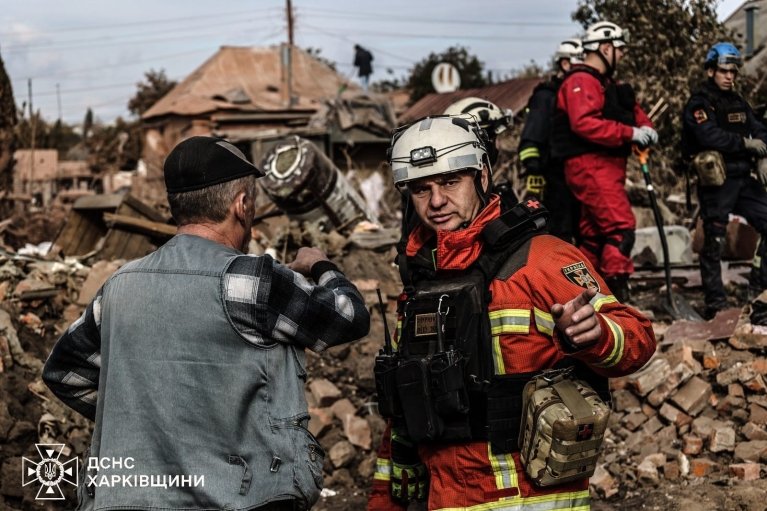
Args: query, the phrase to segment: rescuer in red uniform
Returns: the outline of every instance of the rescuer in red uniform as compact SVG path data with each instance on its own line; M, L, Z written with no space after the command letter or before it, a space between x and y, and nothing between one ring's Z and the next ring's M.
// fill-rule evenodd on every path
M389 155L394 181L404 196L403 239L398 248L398 262L405 287L398 304L397 335L393 347L394 357L380 355L376 362L376 384L379 389L379 408L385 416L386 387L379 388L379 375L388 371L387 364L447 348L451 340L464 345L466 370L457 374L478 375L491 389L497 380L527 382L530 375L564 364L579 364L598 379L628 374L642 367L655 351L655 338L649 321L632 308L620 303L580 250L542 230L545 217L537 201L530 200L507 209L492 191L492 176L481 128L467 116L439 116L422 119L395 133ZM497 450L492 440L493 428L484 421L492 399L479 388L469 399L468 426L462 433L453 428L447 441L438 436L420 443L413 440L419 410L429 405L416 396L407 405L408 391L398 387L405 421L392 420L381 445L368 510L404 510L413 501L427 502L428 510L538 510L583 510L589 507L588 478L540 490L529 480L521 464L518 449ZM413 314L409 306L425 295L439 297L435 314ZM510 392L497 401L506 417L519 416L518 393ZM474 302L462 302L454 291L476 281ZM509 420L502 440L515 444L519 421ZM437 344L427 341L430 332L436 332ZM476 366L487 367L488 373L474 372ZM449 381L450 389L465 382Z
M628 277L634 270L630 255L635 239L635 221L629 200L624 188L627 156L631 153L631 143L647 146L657 143L657 134L648 118L636 101L631 85L614 82L613 75L617 65L626 54L627 34L615 24L603 20L589 27L583 40L584 64L573 66L559 89L552 138L552 155L564 159L564 172L567 183L576 198L582 205L579 227L581 240L579 247L602 275L620 301L628 300Z

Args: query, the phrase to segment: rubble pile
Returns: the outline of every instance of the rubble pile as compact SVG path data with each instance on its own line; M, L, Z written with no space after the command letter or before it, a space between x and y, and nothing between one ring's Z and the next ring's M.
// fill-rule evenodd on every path
M748 323L746 311L736 308L724 311L708 323L679 321L667 326L655 323L656 335L660 339L658 351L642 370L629 376L611 380L614 409L600 465L591 481L592 490L604 498L626 498L667 481L676 485L695 485L705 481L718 485L737 485L741 481L754 481L760 478L767 460L767 363L767 332Z

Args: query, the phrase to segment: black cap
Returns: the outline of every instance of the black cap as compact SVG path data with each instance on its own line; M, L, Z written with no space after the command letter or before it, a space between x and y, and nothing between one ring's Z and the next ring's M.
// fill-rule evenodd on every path
M260 177L265 176L263 172L246 159L244 154L232 144L222 139L203 136L194 136L179 143L170 153L164 162L164 176L167 193L177 193L197 190L243 177L249 175Z

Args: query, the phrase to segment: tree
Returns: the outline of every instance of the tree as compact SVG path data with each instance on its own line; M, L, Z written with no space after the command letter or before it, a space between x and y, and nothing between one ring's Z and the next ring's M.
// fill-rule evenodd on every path
M172 89L178 83L167 78L164 70L156 71L152 69L144 73L145 80L137 83L137 92L128 102L128 110L133 114L139 117Z
M16 107L10 80L6 72L2 59L0 57L0 190L12 191L13 175L13 154L16 148L15 126L17 121L16 112ZM6 218L10 210L10 201L0 201L0 218Z
M716 9L717 0L638 0L634 2L626 2L622 0L579 0L578 6L572 17L585 27L599 20L609 20L630 30L630 51L617 70L621 80L631 83L637 92L638 99L647 111L662 97L669 103L668 113L655 124L660 133L661 142L656 151L664 154L666 167L679 156L678 144L681 132L681 115L684 105L692 90L698 87L705 77L703 63L709 47L718 41L733 39L724 26L717 20Z
M89 134L93 127L94 122L93 113L92 109L89 106L84 117L82 129L83 139L87 139Z
M434 91L431 81L431 75L434 68L441 62L446 62L454 65L459 71L462 89L481 87L486 85L484 73L484 65L475 55L470 55L465 47L457 46L449 48L440 54L432 53L414 66L407 81L406 85L411 91L410 102L414 103L424 96Z

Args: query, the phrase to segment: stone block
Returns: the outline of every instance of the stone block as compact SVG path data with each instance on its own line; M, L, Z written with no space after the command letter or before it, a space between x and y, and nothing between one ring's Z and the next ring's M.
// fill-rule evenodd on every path
M368 450L371 448L372 440L372 436L370 428L367 421L355 415L351 415L344 423L344 432L347 438L352 445Z
M755 403L751 403L749 406L749 420L754 423L759 425L763 425L767 424L767 409Z
M660 415L669 422L678 426L682 426L691 422L691 417L672 405L668 403L663 403L659 411Z
M767 441L763 440L754 440L752 441L741 442L736 445L734 452L734 457L736 461L760 462L763 457L767 456Z
M743 426L741 430L741 434L749 440L767 440L767 430L764 428L752 422L748 422Z
M320 438L332 425L333 419L333 414L328 408L309 408L310 419L307 428L316 438Z
M733 451L735 447L736 435L735 431L732 427L726 426L715 428L709 438L709 451L714 452Z
M309 384L309 388L314 397L316 402L319 407L327 407L331 405L336 401L341 398L342 394L339 388L327 379L320 378L314 380Z
M622 388L621 390L617 390L612 393L613 403L614 409L619 412L629 411L638 408L640 408L641 404L638 398L631 392Z
M637 478L641 481L656 484L659 482L659 475L657 467L652 461L646 459L637 466Z
M712 394L712 389L710 384L696 376L691 379L672 396L671 400L681 408L686 413L692 416L696 416L703 410Z
M642 369L629 377L630 384L639 395L644 396L648 394L669 377L671 370L669 363L664 357L658 356L652 360Z
M328 453L330 460L335 468L340 468L350 463L354 458L356 454L356 450L350 442L346 441L340 441L332 446Z
M589 480L590 486L600 495L605 498L609 498L610 497L618 492L618 488L615 480L610 473L605 469L603 465L597 465L594 473Z
M636 411L638 412L633 412L624 417L623 423L628 430L634 431L645 422L646 422L648 418L645 414L640 411Z

